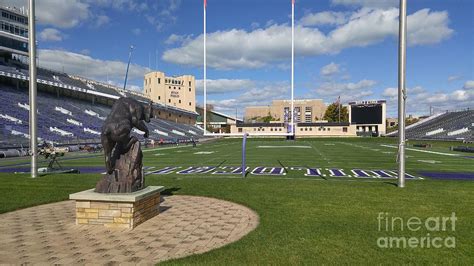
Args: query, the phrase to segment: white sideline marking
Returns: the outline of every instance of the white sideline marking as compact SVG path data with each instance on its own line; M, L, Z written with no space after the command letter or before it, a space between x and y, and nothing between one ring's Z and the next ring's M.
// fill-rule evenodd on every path
M193 147L191 146L187 146L189 145L184 146L183 145L179 146L175 146L167 147L162 147L150 149L143 150L142 152L149 152L163 150L173 149L186 148Z
M418 160L416 161L428 163L432 164L441 163L441 161L429 160Z
M154 156L162 156L166 154L161 153L156 153L158 154L154 154Z
M439 155L454 156L461 156L458 154L445 153L439 152L431 151L415 149L411 148L406 148L406 150L422 152L427 153L435 154ZM381 146L386 147L398 149L398 147L396 146L387 145L381 144Z
M299 146L295 145L297 146L257 146L257 148L306 148L311 149L311 146Z
M215 152L213 151L202 151L198 152L193 153L199 155L206 154L212 154Z
M336 144L328 143L323 145L327 146L334 146Z

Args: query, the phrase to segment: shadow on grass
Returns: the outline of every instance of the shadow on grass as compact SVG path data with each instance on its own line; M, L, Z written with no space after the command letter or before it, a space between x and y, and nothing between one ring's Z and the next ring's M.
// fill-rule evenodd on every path
M385 183L383 184L391 185L397 187L398 187L398 183L396 182L392 182L386 181L382 183Z
M173 188L168 188L162 191L161 194L161 195L165 196L169 196L174 195L174 192L178 191L182 188L176 187L171 187Z

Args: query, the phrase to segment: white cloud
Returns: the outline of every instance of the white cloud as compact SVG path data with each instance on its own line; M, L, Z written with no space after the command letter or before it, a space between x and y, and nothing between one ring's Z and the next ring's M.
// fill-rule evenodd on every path
M428 103L432 104L435 103L441 103L447 101L449 97L448 94L442 93L438 93L436 94L430 95L425 101Z
M265 24L266 27L269 27L273 25L277 24L275 20L271 19L272 20L268 20Z
M474 80L469 80L467 81L466 81L463 87L463 89L467 90L474 89Z
M110 22L110 18L108 16L104 15L98 15L95 19L94 26L96 27L100 27L109 23Z
M53 26L59 28L70 28L78 26L82 22L86 21L91 17L90 4L82 0L41 0L36 2L36 16L39 24ZM28 0L2 0L2 4L9 6L14 6L19 8L23 7L28 8Z
M317 93L321 95L337 95L342 94L351 93L354 91L362 90L367 89L372 87L377 83L375 82L377 81L364 79L356 83L348 82L350 83L344 83L326 82L322 84L316 90Z
M264 106L270 104L272 100L281 99L289 99L290 85L286 82L265 82L253 88L244 92L237 97L228 99L220 100L208 100L208 103L214 105L215 110L218 111L235 115L235 110L242 112L244 111L245 107L254 106Z
M40 32L38 36L40 41L49 42L47 41L51 42L62 41L64 36L63 35L59 30L52 28L46 28Z
M125 12L134 12L134 16L148 16L153 19L148 20L156 29L160 29L170 23L174 23L177 18L174 14L179 8L181 4L181 0L167 0L159 1L147 0L143 1L131 0L41 0L36 2L36 14L39 24L53 26L57 28L72 28L84 23L89 23L94 26L98 27L109 23L110 18L104 15L93 14L98 9L113 9ZM2 4L9 6L24 7L28 6L28 0L1 0Z
M148 7L144 10L143 15L148 22L154 27L156 31L162 31L164 27L170 24L174 24L178 19L175 13L181 6L181 0L165 0L163 1L151 1L148 5ZM148 12L152 10L154 12Z
M104 60L93 58L87 55L70 52L66 51L42 49L39 52L39 61L41 67L45 67L50 69L61 70L64 68L64 71L69 74L79 75L84 77L101 81L106 81L110 80L122 83L125 75L126 67L126 62L114 60ZM150 69L136 64L131 64L129 71L129 81L134 80L141 83L146 72L150 71Z
M256 29L249 31L241 29L233 29L208 33L207 40L208 66L219 69L252 68L260 68L272 63L279 63L290 58L291 42L291 27L285 24L275 24L262 29ZM295 52L297 56L314 56L324 54L333 54L350 47L363 47L380 42L389 37L394 38L398 35L398 9L393 8L388 10L364 8L352 14L348 22L339 26L327 34L322 33L316 28L312 28L299 25L295 27ZM424 9L408 16L408 44L413 45L420 45L437 43L450 37L453 31L448 26L448 13ZM162 59L168 62L185 65L201 66L203 61L203 36L199 35L183 43L179 47L166 50L162 55Z
M261 27L259 26L261 25L257 22L252 22L251 24L251 28L254 29Z
M36 14L38 18L38 22L41 24L50 25L61 28L71 28L76 26L83 21L87 20L90 16L89 5L78 0L70 0L66 1L62 0L42 0L37 2L37 9Z
M207 79L207 84L206 90L208 94L226 93L231 92L254 88L255 86L254 81L246 79L217 79L215 80L211 79ZM203 92L204 80L196 80L196 87L198 92Z
M356 7L360 6L365 7L375 7L380 8L393 7L397 7L400 1L396 0L331 0L331 3L335 5L356 6Z
M449 20L447 11L437 12L432 12L428 9L423 9L407 17L407 25L416 25L410 28L413 30L408 30L407 42L412 45L416 45L431 44L438 43L450 37L454 31L447 26Z
M420 86L412 88L407 88L407 98L406 103L407 109L407 113L412 114L424 115L428 114L431 107L438 111L453 110L468 108L474 106L474 91L465 89L460 89L449 92L450 91L429 91ZM396 115L398 106L398 89L394 88L387 88L382 95L387 99L388 112L393 116Z
M304 16L303 17L299 22L300 25L307 26L331 25L340 25L345 23L349 20L348 19L347 13L340 12L324 11L325 12L313 13L309 13Z
M335 101L336 98L340 96L342 102L354 101L366 99L374 94L371 89L376 83L376 81L364 79L356 83L348 82L350 83L323 82L318 88L314 91L325 100L329 102Z
M461 78L461 76L457 75L453 75L448 77L448 81L451 82L457 80Z
M398 95L398 88L387 88L383 91L382 96L385 97L391 98L393 97L397 97Z
M320 72L322 76L331 76L340 72L339 65L334 63L335 62L331 62L331 63L323 67L322 67Z
M111 8L122 11L143 11L150 7L149 6L149 5L145 2L133 0L82 0L85 2L89 4L98 6L100 7Z
M165 40L165 44L171 45L176 44L184 44L192 40L193 35L192 34L188 35L182 35L172 34Z
M83 49L79 52L81 53L79 54L88 55L92 52L88 49Z

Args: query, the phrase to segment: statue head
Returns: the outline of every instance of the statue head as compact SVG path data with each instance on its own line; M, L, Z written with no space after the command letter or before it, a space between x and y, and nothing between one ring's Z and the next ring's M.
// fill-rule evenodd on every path
M143 121L144 120L148 123L149 123L151 118L153 118L153 108L152 103L150 100L149 104L144 107L144 111L143 115L144 117Z

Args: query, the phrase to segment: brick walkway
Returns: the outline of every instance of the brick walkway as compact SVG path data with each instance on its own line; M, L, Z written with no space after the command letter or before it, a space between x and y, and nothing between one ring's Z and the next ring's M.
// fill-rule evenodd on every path
M67 201L33 207L0 215L0 264L11 263L18 264L31 263L54 264L106 264L127 263L153 264L157 262L199 253L203 253L235 241L246 235L258 225L258 215L246 207L226 201L203 197L187 196L170 196L165 198L161 205L161 213L133 230L113 230L98 226L75 225L74 208L74 201Z

